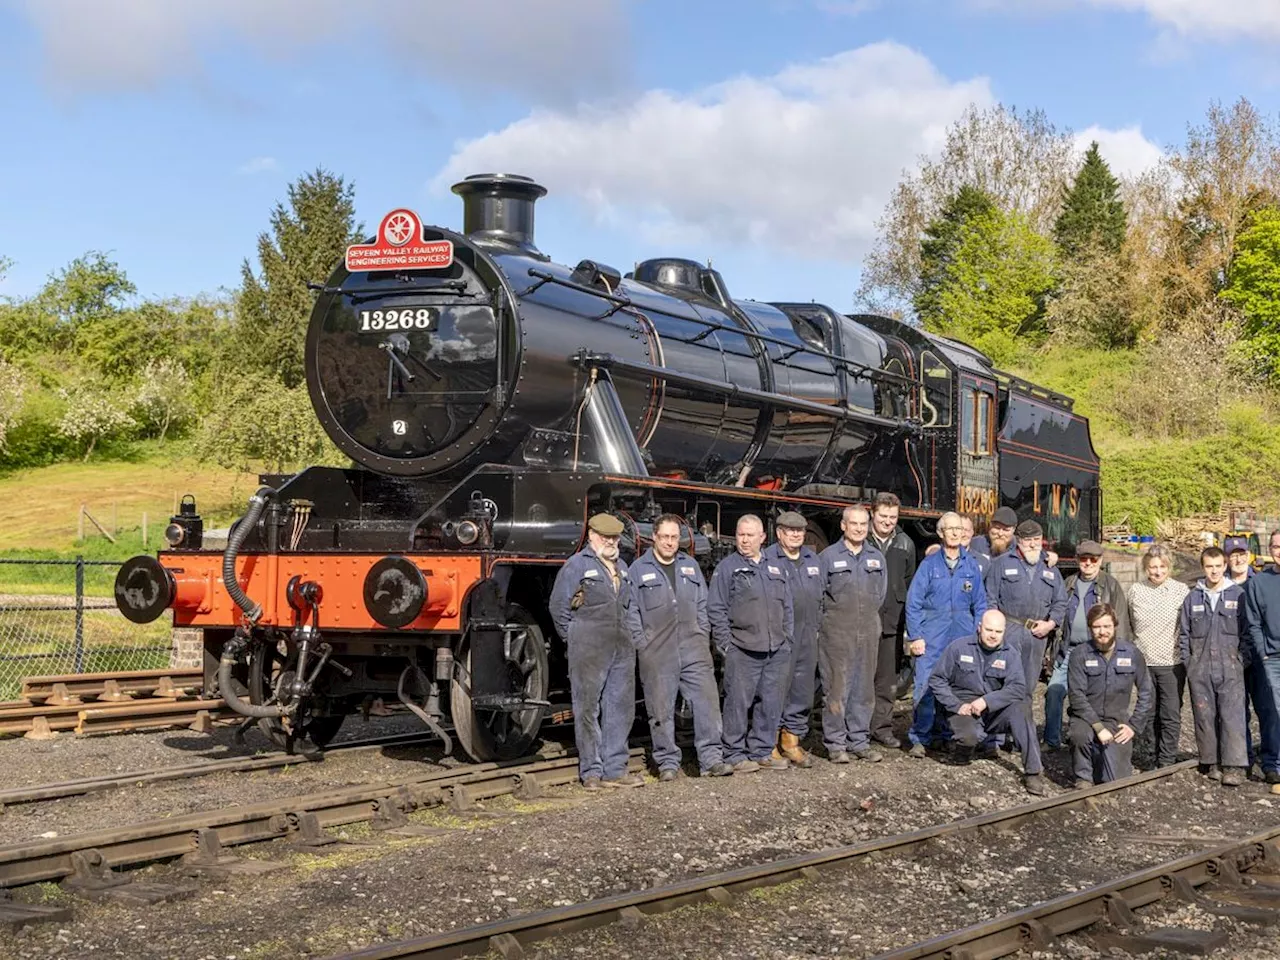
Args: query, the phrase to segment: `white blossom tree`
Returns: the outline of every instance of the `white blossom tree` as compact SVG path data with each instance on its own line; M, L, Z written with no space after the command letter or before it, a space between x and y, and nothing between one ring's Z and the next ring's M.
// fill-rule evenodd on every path
M26 378L21 369L15 365L0 359L0 451L4 451L8 429L16 420L23 407L27 385Z
M178 361L166 358L149 361L140 376L138 388L134 398L133 415L143 426L156 431L159 441L163 443L170 427L189 419L194 411L191 395L191 379L184 365Z
M89 383L58 391L68 405L58 424L58 430L65 437L74 441L87 442L83 460L87 461L99 441L117 435L136 423L113 396L99 384Z

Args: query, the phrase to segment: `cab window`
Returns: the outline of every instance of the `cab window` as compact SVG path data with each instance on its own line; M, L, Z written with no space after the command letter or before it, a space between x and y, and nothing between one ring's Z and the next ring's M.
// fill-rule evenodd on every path
M951 407L951 369L932 350L926 350L921 354L922 371L925 390L922 399L922 416L923 426L946 427L952 424Z

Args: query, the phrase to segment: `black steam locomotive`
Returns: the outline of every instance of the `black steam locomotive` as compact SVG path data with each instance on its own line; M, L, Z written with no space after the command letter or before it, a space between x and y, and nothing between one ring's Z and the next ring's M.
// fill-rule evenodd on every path
M307 382L314 408L329 436L356 464L349 469L313 467L258 490L223 551L205 550L194 504L186 504L167 532L170 549L131 560L120 572L115 595L124 615L143 623L172 608L175 624L203 629L207 685L283 744L324 745L347 715L374 696L399 698L449 744L448 720L465 754L482 761L526 751L545 718L569 715L564 654L546 615L546 597L559 564L581 545L588 515L605 510L624 520L624 554L647 547L653 519L665 511L687 518L684 547L709 565L729 551L738 517L796 509L808 517L815 547L836 538L841 508L888 490L901 497L904 526L923 544L944 509L986 518L1001 504L1042 520L1052 547L1070 561L1075 543L1099 533L1098 459L1070 400L1002 373L971 348L886 317L843 314L820 304L734 300L719 272L690 260L644 260L628 273L589 259L570 267L552 262L534 246L534 203L546 190L523 176L478 174L453 186L464 202L464 232L422 225L411 210L389 212L372 241L352 248L318 293L306 343Z

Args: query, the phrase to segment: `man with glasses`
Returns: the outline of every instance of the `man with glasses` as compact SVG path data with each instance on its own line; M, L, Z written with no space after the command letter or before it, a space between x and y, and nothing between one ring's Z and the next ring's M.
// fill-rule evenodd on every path
M1103 546L1096 541L1085 540L1076 547L1079 572L1068 577L1064 585L1067 601L1065 616L1052 659L1054 665L1045 694L1045 725L1044 740L1047 747L1054 750L1062 748L1064 703L1067 697L1068 663L1072 648L1090 641L1090 634L1086 622L1087 612L1097 604L1107 604L1113 609L1116 622L1116 636L1130 638L1129 612L1124 589L1115 578L1102 570Z
M906 605L906 651L913 659L914 684L913 688L914 714L909 736L912 746L907 756L918 758L926 757L926 748L934 739L947 740L951 731L944 729L928 682L931 672L949 643L955 638L971 636L976 632L978 622L988 606L981 572L975 559L960 545L965 527L959 514L949 511L940 518L938 526L943 548L922 560L908 591Z
M1280 529L1271 533L1268 544L1273 564L1249 580L1245 588L1245 616L1247 643L1242 643L1241 652L1249 668L1255 693L1254 705L1258 715L1261 738L1260 761L1264 780L1268 783L1280 783Z
M696 750L701 776L727 776L734 771L723 762L721 713L710 644L710 629L707 611L707 588L701 571L692 557L680 550L681 517L665 513L653 524L653 547L635 561L630 570L646 640L639 652L639 665L652 739L652 757L662 783L677 779L682 754L675 740L675 709L677 694L681 694L692 709Z
M637 610L626 563L619 556L619 542L624 524L611 514L598 513L588 520L587 547L569 558L557 574L547 606L557 631L566 644L581 782L586 789L643 786L643 778L627 773L628 753L627 739L634 720L636 649L645 646L645 635Z

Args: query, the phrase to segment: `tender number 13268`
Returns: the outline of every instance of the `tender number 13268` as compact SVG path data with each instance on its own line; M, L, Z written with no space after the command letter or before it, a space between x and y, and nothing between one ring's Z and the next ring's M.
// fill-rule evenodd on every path
M436 311L426 307L416 308L363 310L358 312L360 332L395 330L430 330L435 326Z

